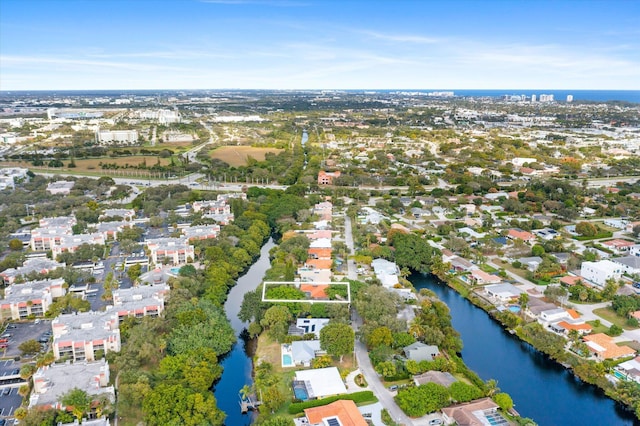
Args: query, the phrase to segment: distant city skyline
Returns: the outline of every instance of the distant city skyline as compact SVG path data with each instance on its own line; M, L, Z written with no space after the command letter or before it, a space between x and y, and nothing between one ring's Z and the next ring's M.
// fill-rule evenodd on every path
M619 0L607 1L336 1L297 0L45 0L1 0L0 5L0 90L263 89L477 89L640 90L640 2Z

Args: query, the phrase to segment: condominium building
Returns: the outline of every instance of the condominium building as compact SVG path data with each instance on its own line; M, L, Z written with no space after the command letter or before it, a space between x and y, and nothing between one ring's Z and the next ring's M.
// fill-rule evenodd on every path
M158 317L164 310L165 297L169 293L170 287L166 284L158 284L156 285L143 285L126 289L118 289L113 292L113 298L114 308L120 320L126 317L131 316L139 318L146 316Z
M114 387L108 385L110 375L108 362L104 359L96 362L85 362L56 364L40 367L33 376L34 389L29 402L29 408L34 407L60 409L65 408L61 400L63 396L75 388L83 390L91 397L106 395L111 402L115 402L115 394Z
M166 263L174 265L181 265L187 263L189 260L193 260L195 256L194 247L188 243L184 238L159 238L157 239L146 240L146 244L150 252L150 256L153 264L157 265Z
M121 344L118 317L114 310L108 309L107 311L101 312L90 311L90 312L60 315L52 321L52 329L54 338L52 347L55 359L68 358L74 361L95 360L97 351L101 351L105 354L110 351L119 352L121 348Z
M5 320L11 319L16 320L25 319L31 316L42 317L47 311L52 303L53 299L64 295L66 291L64 287L65 281L61 278L57 279L49 280L30 281L22 284L14 284L6 288L4 299L0 300L0 319Z

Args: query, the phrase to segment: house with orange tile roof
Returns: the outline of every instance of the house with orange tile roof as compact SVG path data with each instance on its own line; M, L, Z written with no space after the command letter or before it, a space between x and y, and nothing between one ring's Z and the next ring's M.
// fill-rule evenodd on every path
M560 278L560 283L565 285L572 286L576 285L580 283L585 283L584 279L580 276L574 276L571 275Z
M613 239L613 240L602 242L601 244L607 247L615 252L619 254L621 253L628 252L635 243L630 241L619 239Z
M318 185L332 185L333 183L334 178L336 178L340 177L341 173L340 171L330 172L326 172L322 170L320 172L319 170L317 181Z
M554 325L563 328L567 335L571 330L575 330L582 334L589 334L592 330L592 326L589 324L583 321L579 323L575 323L567 321L561 321Z
M329 286L326 284L300 284L299 289L306 294L309 299L313 299L320 300L328 299L326 292Z
M307 250L309 258L314 259L331 259L332 255L332 248L314 247Z
M589 349L599 361L607 359L616 359L635 355L637 351L627 346L619 346L615 344L613 338L603 333L598 333L585 336L583 339Z
M315 269L328 269L330 270L333 264L333 260L331 259L308 259L305 263L306 266Z
M354 402L350 400L339 400L323 406L305 409L304 412L309 425L314 426L323 426L333 424L337 424L343 426L367 426L367 423ZM331 418L339 421L337 422L330 422Z
M513 239L511 240L519 239L525 242L530 243L536 240L536 237L531 233L527 231L525 231L521 229L516 228L514 229L510 229L508 232L508 238Z

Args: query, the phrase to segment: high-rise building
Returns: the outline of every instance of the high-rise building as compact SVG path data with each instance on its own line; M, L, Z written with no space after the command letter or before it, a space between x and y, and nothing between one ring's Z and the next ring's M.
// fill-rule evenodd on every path
M573 95L567 95L566 100L567 103L571 103L573 100Z
M531 98L531 102L534 103L536 102L536 95L534 94L532 94Z

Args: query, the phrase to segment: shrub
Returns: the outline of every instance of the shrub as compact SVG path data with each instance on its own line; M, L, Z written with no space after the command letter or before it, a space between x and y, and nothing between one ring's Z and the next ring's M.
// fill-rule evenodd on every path
M367 402L377 402L377 398L374 396L372 391L363 391L350 394L336 396L290 404L288 410L289 414L295 415L303 412L304 409L322 406L329 404L338 400L352 400L357 404Z

